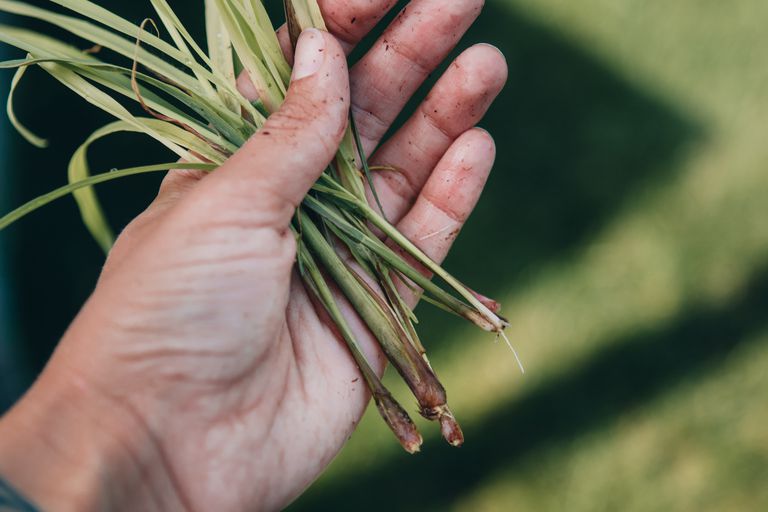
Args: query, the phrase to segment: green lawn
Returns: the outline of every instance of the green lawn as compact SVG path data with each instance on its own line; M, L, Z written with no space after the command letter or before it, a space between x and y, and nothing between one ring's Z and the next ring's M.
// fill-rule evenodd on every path
M475 287L502 300L513 327L509 331L529 371L522 377L504 344L425 306L419 309L424 337L468 439L460 451L444 446L433 425L421 424L427 438L422 455L405 456L374 412L369 413L341 456L292 510L445 511L759 511L768 510L768 72L768 1L756 0L487 0L486 10L464 44L489 40L508 54L510 83L483 125L497 137L500 156L488 191L447 265ZM101 254L82 229L73 202L61 201L2 234L10 274L3 276L17 305L11 310L32 376L90 291L102 264ZM8 202L17 205L64 182L66 158L103 117L51 82L19 93L20 109L32 127L53 138L48 152L29 149L16 135L8 140ZM124 224L151 198L157 183L147 177L102 190L116 225ZM131 138L94 150L95 169L163 160L157 153L136 152ZM140 20L150 12L148 3L103 0ZM51 114L82 121L65 129L47 123ZM194 2L176 2L191 18L199 11ZM392 388L413 407L398 379L389 378ZM121 153L140 161L113 161Z
M551 510L555 511L768 510L768 141L765 128L768 124L768 3L758 0L677 0L489 0L484 17L468 41L490 40L509 54L512 80L486 125L499 140L500 156L491 188L448 266L503 299L513 325L509 332L527 363L529 374L522 378L505 346L456 322L447 323L423 307L424 331L469 441L458 452L443 446L430 426L425 452L414 458L404 456L372 413L330 470L292 510Z

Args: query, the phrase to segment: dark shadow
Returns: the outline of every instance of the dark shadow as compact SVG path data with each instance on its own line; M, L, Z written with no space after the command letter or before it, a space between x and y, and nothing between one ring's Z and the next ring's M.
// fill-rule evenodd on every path
M496 136L500 155L486 195L447 266L486 294L496 294L534 278L548 264L571 257L638 193L668 181L690 145L704 135L702 127L666 102L637 88L609 68L562 37L512 11L491 3L466 40L495 42L509 58L510 83L483 124ZM702 373L766 324L764 313L768 304L768 272L762 272L741 298L722 308L699 307L650 332L613 342L587 364L539 388L522 399L499 407L499 413L472 431L467 447L457 451L432 445L428 452L405 463L387 462L344 482L330 482L309 492L293 510L407 510L442 509L502 468L512 467L537 450L574 438ZM12 259L21 340L26 344L29 367L39 369L94 285L104 258L81 226L73 201L64 199L2 234L13 248ZM15 159L4 171L17 177L15 196L20 202L63 184L68 157L93 129L110 119L37 71L28 78L39 82L20 92L19 111L31 127L51 138L52 148L44 152L30 148L14 135ZM152 199L158 179L136 178L99 189L116 225L123 225ZM141 138L123 137L94 148L94 169L167 160L167 152ZM422 310L425 339L444 339L455 324L439 320L426 308ZM136 21L151 12L147 2L100 1ZM182 18L191 20L200 3L177 1Z
M9 250L9 267L14 269L12 293L18 314L18 334L25 360L17 363L29 370L26 381L39 371L63 333L93 289L104 259L103 254L84 229L74 202L70 197L49 205L1 233ZM114 119L87 103L38 69L31 69L17 91L17 113L26 125L50 141L50 147L44 151L32 147L13 131L4 113L0 117L0 127L10 132L8 143L13 153L4 157L2 172L11 174L14 206L66 183L67 165L73 152L94 130ZM161 146L145 137L128 135L111 137L93 147L91 154L92 172L102 172L115 168L173 161L173 156ZM156 192L160 176L131 178L99 187L99 194L115 227L122 227L148 204ZM153 14L149 2L98 1L100 5L108 7L136 23ZM8 16L3 22L37 29L60 36L85 49L89 45L45 24ZM202 34L201 2L177 2L180 16L193 21L194 33ZM12 73L3 70L0 74L0 84L6 90ZM51 1L28 2L52 9ZM13 52L14 58L24 57L20 52Z
M509 83L481 125L494 135L499 153L487 190L445 266L484 294L496 296L537 277L550 263L567 259L586 244L631 199L651 185L661 186L679 167L690 146L704 137L704 128L671 105L628 82L609 67L559 35L508 8L489 2L478 24L471 31L465 41L490 41L499 47L508 59L510 74ZM422 307L424 338L444 340L456 324L436 320L441 313Z
M347 478L344 483L333 482L310 491L292 510L356 510L362 508L373 511L442 510L501 469L511 468L537 450L554 447L600 427L686 382L693 381L715 368L734 351L744 349L752 334L768 327L768 266L754 276L750 285L730 303L716 307L701 306L690 309L668 323L649 331L613 341L585 364L534 390L521 399L497 407L498 412L473 430L466 446L459 450L431 446L427 452L405 462L396 461L373 467L367 473ZM384 499L370 500L383 489L397 489Z
M18 310L19 340L23 340L25 360L17 365L28 369L26 382L42 368L64 331L93 289L104 259L102 253L84 229L73 200L68 198L49 205L1 233L9 250L9 266L14 269L12 293ZM65 184L68 160L79 145L97 128L114 119L87 103L38 69L31 69L17 92L17 113L26 125L42 136L49 138L51 145L47 150L36 149L25 142L11 127L4 113L0 117L0 129L10 131L8 145L13 152L0 159L5 168L0 171L12 176L14 206ZM119 135L92 146L90 161L94 172L103 172L109 169L173 161L173 156L160 145L140 135ZM114 226L123 227L154 198L160 180L160 176L143 176L100 186L98 192ZM98 0L98 4L108 8L137 24L154 13L149 1L126 2L117 0ZM202 2L172 2L176 12L199 41L205 41ZM7 15L2 22L32 28L60 37L82 48L90 45L44 23ZM282 8L278 1L272 0L266 5L276 20L281 17ZM0 83L5 93L13 73L8 71L1 71ZM56 11L48 0L32 0L27 2ZM15 58L23 57L22 52L8 51ZM144 114L133 106L136 114ZM61 7L60 12L72 14Z
M477 26L468 34L467 41L492 41L506 54L510 67L510 83L482 124L497 138L498 158L488 189L446 267L486 294L501 294L539 276L551 264L574 257L634 197L673 178L689 147L706 136L704 128L668 103L627 81L605 64L561 36L513 11L489 2ZM705 370L751 330L763 325L760 313L768 301L768 275L763 274L759 285L736 303L721 310L698 309L651 333L611 344L611 348L561 380L550 382L519 402L498 408L505 411L472 432L467 447L460 450L434 446L418 457L386 463L382 468L374 465L344 482L329 481L314 488L291 509L303 510L441 510L501 468L513 465L532 452L575 437L610 420L614 415L661 394L676 383ZM445 322L443 314L426 307L420 309L422 334L437 352L458 323ZM386 499L370 500L387 488Z
M483 123L496 137L500 154L487 193L446 266L491 296L534 276L547 263L568 257L606 223L628 199L650 184L666 179L685 152L685 147L701 135L701 128L668 105L644 93L558 35L492 2L466 40L495 42L506 55L510 65L510 83ZM39 368L58 338L92 288L103 258L82 227L72 201L65 199L3 233L12 244L21 337L27 345L32 368ZM43 152L30 147L14 136L15 157L6 171L17 177L15 198L20 202L63 184L67 158L94 128L111 120L38 71L33 71L19 94L19 112L29 125L51 139L52 148ZM139 137L122 137L93 148L95 170L168 160L167 152ZM115 226L124 225L155 193L157 178L134 178L100 188ZM149 3L106 1L100 3L137 22L151 13ZM438 320L429 308L422 309L425 339L443 339L454 324ZM201 34L202 22L197 3L178 3L179 15ZM270 11L279 12L277 2L270 1Z

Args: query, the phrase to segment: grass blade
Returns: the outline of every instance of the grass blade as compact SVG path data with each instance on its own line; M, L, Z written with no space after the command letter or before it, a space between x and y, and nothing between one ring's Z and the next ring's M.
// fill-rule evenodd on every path
M232 42L222 20L221 15L214 0L205 0L206 24L207 41L211 64L211 68L214 73L221 76L229 83L231 88L236 89L236 76ZM233 112L239 115L240 107L236 99L228 92L226 88L218 87L218 92L224 104Z
M371 392L377 407L382 417L398 439L405 450L412 454L419 451L423 440L412 420L398 402L394 399L373 370L350 327L317 264L308 249L300 241L298 252L302 274L319 301L331 318L345 341Z
M372 177L371 170L368 163L368 159L365 153L354 115L350 112L350 129L353 135L364 174L374 198L382 216L386 219L386 215Z
M114 242L114 236L93 187L85 187L74 191L73 195L78 205L84 224L100 247L107 253L111 248ZM88 163L87 154L91 145L102 138L119 132L136 132L140 131L132 124L121 121L117 121L102 128L93 133L76 151L70 161L68 169L68 179L71 184L82 183L90 177L90 168ZM196 137L174 125L159 120L138 118L138 122L150 126L159 133L163 133L168 137L184 147L203 154L212 153L209 146L201 143ZM219 154L217 164L222 164L223 160ZM217 154L212 154L210 158L215 158Z
M171 163L147 166L136 167L95 175L85 180L67 185L32 200L4 216L0 220L0 231L32 212L56 200L71 194L79 190L99 184L130 176L177 169L186 169L210 171L216 169L214 164Z
M30 143L35 146L42 149L46 148L49 145L47 140L36 135L24 126L18 119L15 113L14 106L14 94L27 69L26 64L18 67L12 79L6 105L6 111L9 119L12 125L21 136Z

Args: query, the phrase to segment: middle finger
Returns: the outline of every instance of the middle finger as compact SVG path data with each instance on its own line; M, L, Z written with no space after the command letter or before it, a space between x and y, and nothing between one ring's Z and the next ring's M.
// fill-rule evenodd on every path
M484 0L414 0L407 5L365 56L351 69L352 107L366 154L373 151L410 98L433 70L445 59L480 13Z

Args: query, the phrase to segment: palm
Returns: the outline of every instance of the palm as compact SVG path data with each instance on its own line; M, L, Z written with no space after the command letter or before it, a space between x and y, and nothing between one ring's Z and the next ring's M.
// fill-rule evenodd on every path
M158 326L142 324L141 329L162 333L146 346L134 344L127 359L135 364L131 377L143 382L172 381L173 393L152 399L149 407L163 408L168 418L166 447L169 469L182 496L201 510L237 510L256 502L269 509L283 505L304 488L335 455L354 429L369 400L353 360L292 270L296 252L286 237L267 230L249 231L249 245L221 245L222 227L201 227L181 240L173 222L197 210L183 206L205 180L195 172L171 172L156 202L125 231L110 257L102 281L128 279L112 289L133 289L133 295L152 298ZM375 183L389 219L433 258L441 261L472 208L493 162L493 144L485 132L473 129L507 79L502 55L486 45L467 50L446 73L414 117L371 157L372 164L397 169L378 173ZM367 151L372 152L410 96L452 48L477 15L482 1L414 0L422 9L408 9L350 73L355 113ZM372 27L371 13L381 16L395 1L353 2L320 1L334 33L351 47ZM384 360L360 323L351 320L371 360L383 371ZM140 263L144 278L140 283L116 271L127 258ZM163 344L163 333L185 341L182 347ZM164 323L170 316L183 332L169 332ZM167 289L183 294L183 301L168 300ZM288 474L294 478L269 480L271 475Z

